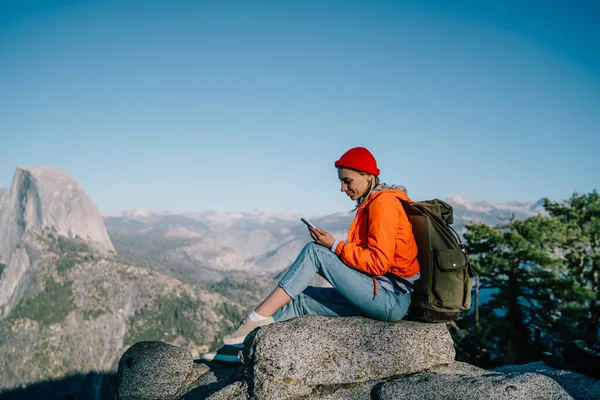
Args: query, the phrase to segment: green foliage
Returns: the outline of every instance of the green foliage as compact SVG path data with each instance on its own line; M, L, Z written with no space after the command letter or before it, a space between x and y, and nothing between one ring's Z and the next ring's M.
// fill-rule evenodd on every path
M90 320L95 319L102 315L106 313L106 311L102 309L96 309L94 310L87 310L83 312L83 318L86 320Z
M0 281L2 278L3 274L5 267L6 269L6 264L2 263L0 263Z
M52 228L46 228L39 239L48 246L51 251L59 256L56 266L58 272L62 277L78 263L94 261L96 258L91 247L84 241L78 237L74 238L67 237L60 235Z
M214 352L216 351L223 346L222 336L215 336L209 344L209 352ZM224 334L230 333L227 331L223 331L223 335Z
M569 273L578 284L576 290L583 294L588 294L584 300L588 313L587 318L576 321L575 328L584 332L581 337L590 344L600 340L599 334L600 326L600 195L595 191L583 195L575 194L567 201L559 203L545 199L545 207L551 216L561 223L565 232L563 241L560 246L560 250L568 267Z
M46 325L62 322L74 308L73 295L70 282L62 284L57 283L51 276L46 282L44 291L34 297L22 299L9 315L8 319L26 318L40 322Z
M228 303L222 303L216 307L216 313L224 317L225 321L234 322L232 323L237 324L242 318L242 316L237 308Z
M89 245L80 239L78 238L72 239L74 238L68 238L62 235L58 235L57 240L57 245L59 253L89 253L92 251Z
M59 254L66 253L76 254L79 253L92 253L93 249L82 239L78 236L74 237L67 237L58 233L54 227L47 228L43 230L41 235L39 235L39 239L49 247L51 252Z
M68 254L66 255L62 255L60 259L58 261L56 265L57 270L59 274L63 275L69 270L75 266L78 260L77 258Z
M542 351L555 351L573 339L589 338L591 343L595 342L598 317L598 289L597 274L600 227L600 199L594 191L591 195L580 196L576 195L561 205L546 201L549 216L535 216L522 221L513 219L504 226L490 226L478 223L467 225L466 245L479 276L481 288L496 290L489 301L480 306L478 322L468 318L458 324L471 334L459 341L462 358L486 367L503 363L512 364L538 360Z
M138 310L130 320L130 328L125 338L125 344L130 345L140 341L145 341L172 340L179 336L189 339L198 343L202 342L203 338L203 331L199 329L198 323L202 318L199 312L204 304L201 300L191 299L187 294L183 293L178 297L170 297L160 296L149 306L145 306Z
M228 303L222 303L216 307L215 311L220 315L224 317L220 322L218 329L220 332L220 334L216 335L208 346L211 351L215 351L222 346L222 336L234 331L237 327L241 319L243 318L239 310L235 307Z
M198 344L207 343L206 331L203 326L203 310L206 306L201 300L192 298L185 293L180 293L178 297L159 296L154 302L139 309L130 320L130 328L126 335L124 342L126 346L142 341L170 341L180 336ZM218 332L213 341L220 341L222 336L235 328L242 317L237 308L228 303L220 303L214 309L215 313L223 318L218 321L207 321L205 322Z
M208 285L207 289L221 294L225 297L248 307L245 311L252 311L248 308L253 304L258 304L271 293L273 289L277 284L276 280L266 277L258 277L254 275L242 272L229 273L224 279L218 282Z

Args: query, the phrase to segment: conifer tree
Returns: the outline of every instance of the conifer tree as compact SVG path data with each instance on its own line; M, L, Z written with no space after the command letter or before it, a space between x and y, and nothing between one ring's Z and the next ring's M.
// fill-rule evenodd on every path
M466 245L481 279L481 287L495 290L490 300L481 306L479 327L472 327L474 344L490 353L495 362L508 364L529 362L539 359L541 351L551 350L561 345L566 336L571 335L575 320L583 315L582 298L587 294L569 272L568 265L557 249L564 243L567 229L565 225L554 218L539 215L522 221L512 218L507 225L494 227L479 223L467 225Z
M563 225L564 237L560 247L560 251L568 265L569 272L574 278L578 284L576 288L581 298L585 303L586 312L573 316L575 320L572 329L584 340L591 346L600 340L600 196L595 190L588 194L580 195L576 193L568 200L560 203L545 199L544 206L551 216Z

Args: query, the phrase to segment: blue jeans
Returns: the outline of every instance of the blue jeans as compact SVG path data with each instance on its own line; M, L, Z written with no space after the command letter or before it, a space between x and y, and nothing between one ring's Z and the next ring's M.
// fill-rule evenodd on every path
M328 249L313 242L306 245L290 268L278 284L293 300L276 312L273 316L274 320L278 322L306 315L339 316L363 316L386 321L396 321L401 319L406 315L410 302L410 294L395 293L378 285L379 292L377 296L374 295L374 282L371 276L354 269L344 264L339 257ZM331 284L333 288L312 287L308 286L317 273Z

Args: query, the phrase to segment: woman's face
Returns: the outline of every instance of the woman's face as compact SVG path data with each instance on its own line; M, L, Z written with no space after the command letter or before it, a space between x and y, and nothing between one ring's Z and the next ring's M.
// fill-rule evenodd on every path
M347 194L352 200L356 200L360 198L367 190L369 186L372 176L368 174L362 174L357 171L345 168L338 168L338 177L341 183L341 191Z

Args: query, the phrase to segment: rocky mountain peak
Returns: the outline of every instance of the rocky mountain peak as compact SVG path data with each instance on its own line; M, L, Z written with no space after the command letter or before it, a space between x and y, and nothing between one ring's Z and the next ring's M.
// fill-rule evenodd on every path
M115 251L97 208L92 200L74 178L66 172L56 168L47 166L30 168L17 166L10 190L0 195L0 262L8 262L12 252L19 243L24 233L28 230L49 227L54 229L59 234L80 238L90 241L98 250Z

